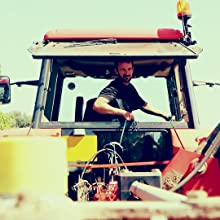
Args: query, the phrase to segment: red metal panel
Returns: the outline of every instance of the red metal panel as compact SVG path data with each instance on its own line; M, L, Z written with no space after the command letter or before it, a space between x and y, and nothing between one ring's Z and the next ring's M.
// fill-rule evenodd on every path
M203 170L195 175L190 181L183 186L183 194L186 194L188 191L193 190L203 190L207 192L208 194L208 196L220 196L220 186L219 188L220 180L220 170L219 163L218 159L214 158L209 158L206 163ZM186 175L192 171L190 169ZM192 169L194 168L193 166Z
M195 166L203 157L203 155L188 151L184 150L180 148L178 151L164 170L162 174L163 178L163 188L169 189L176 185L183 178L187 176L193 170ZM219 185L220 181L220 169L218 159L214 158L209 158L206 162L203 170L199 172L181 188L181 193L184 194L191 190L203 190L207 192L209 196L220 196L220 189Z
M200 155L194 152L192 152L179 148L179 149L175 155L173 157L170 162L163 171L162 173L164 181L166 178L171 179L172 183L175 184L179 182L185 175L191 167L192 161L196 160L195 159L200 157ZM169 188L169 186L166 186L166 183L163 184L165 184L165 188Z

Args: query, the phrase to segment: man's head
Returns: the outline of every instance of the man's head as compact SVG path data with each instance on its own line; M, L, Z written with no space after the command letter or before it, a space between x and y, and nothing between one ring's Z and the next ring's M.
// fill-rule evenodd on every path
M125 85L129 84L130 81L133 75L134 70L133 61L126 59L124 60L119 60L115 62L115 65L114 70L116 74L120 77Z

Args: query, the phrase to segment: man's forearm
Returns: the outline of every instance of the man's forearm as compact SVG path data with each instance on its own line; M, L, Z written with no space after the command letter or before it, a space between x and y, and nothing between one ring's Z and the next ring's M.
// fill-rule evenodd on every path
M107 100L104 98L98 98L95 102L93 106L93 110L101 114L109 114L114 115L121 116L127 120L130 121L130 120L134 120L134 115L130 112L126 111L126 110L114 107L108 104Z
M113 107L107 103L101 103L100 105L96 103L93 107L93 110L101 114L107 114L116 115L123 116L125 110Z
M98 97L93 106L93 110L101 114L109 114L113 115L122 116L124 119L129 121L134 120L134 115L130 112L126 111L126 110L114 107L109 104L109 100L104 97Z
M162 112L152 106L151 106L148 104L146 104L142 109L143 111L149 114L162 117L163 118L166 120L170 119L169 118L169 116Z

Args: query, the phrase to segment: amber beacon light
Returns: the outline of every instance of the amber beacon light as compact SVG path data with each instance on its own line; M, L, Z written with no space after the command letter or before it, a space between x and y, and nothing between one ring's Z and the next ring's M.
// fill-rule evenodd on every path
M189 29L192 27L188 22L189 20L192 16L191 10L190 9L190 5L188 1L186 0L178 0L177 5L177 16L182 22L184 37L183 36L183 41L185 45L191 45L196 43L196 41L192 40L191 33Z
M178 19L182 20L187 18L187 19L191 18L192 14L191 15L190 5L188 1L186 0L179 0L177 3L177 13Z

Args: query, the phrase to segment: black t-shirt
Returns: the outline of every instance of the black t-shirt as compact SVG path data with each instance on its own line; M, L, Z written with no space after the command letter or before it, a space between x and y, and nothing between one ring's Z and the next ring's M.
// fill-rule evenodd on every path
M114 80L108 85L100 92L99 96L107 98L110 102L110 104L115 102L116 100L119 105L119 107L131 112L134 110L135 110L139 109L147 103L140 97L137 91L134 86L130 83L128 84L130 85L124 85L119 78Z

